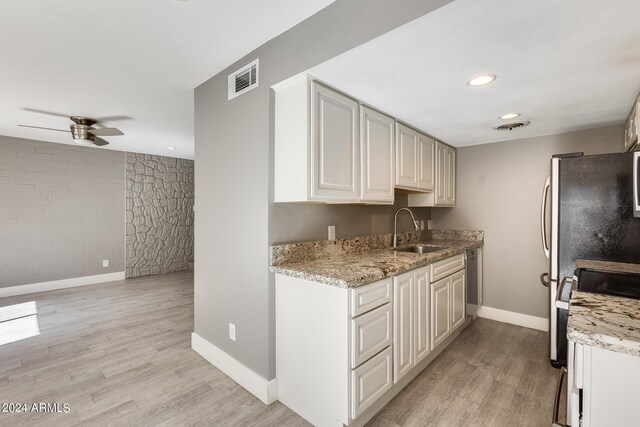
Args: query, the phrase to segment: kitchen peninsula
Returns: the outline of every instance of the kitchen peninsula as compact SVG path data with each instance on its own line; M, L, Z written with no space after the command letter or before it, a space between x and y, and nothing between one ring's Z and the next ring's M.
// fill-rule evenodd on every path
M391 234L337 240L275 245L271 247L271 271L276 273L276 298L277 372L279 400L315 425L363 425L429 364L449 344L453 341L470 321L467 315L466 251L482 251L484 233L479 231L427 230L401 234L397 250L393 250ZM414 253L417 247L427 253Z

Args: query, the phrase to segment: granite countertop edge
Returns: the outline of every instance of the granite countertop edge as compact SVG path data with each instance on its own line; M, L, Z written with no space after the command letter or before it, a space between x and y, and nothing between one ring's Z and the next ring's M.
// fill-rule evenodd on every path
M640 301L627 298L576 291L572 291L569 312L569 319L567 327L567 338L573 342L638 357L640 357Z
M456 241L459 247L452 247L446 246L446 241L430 240L416 243L417 244L438 245L443 246L442 250L425 254L403 253L406 257L416 258L403 265L386 269L381 267L379 271L366 273L356 278L347 278L339 274L324 275L315 273L308 266L314 264L315 260L310 261L288 262L270 266L270 271L274 273L347 289L359 287L418 268L428 265L433 263L483 246L485 241L480 240ZM353 257L359 256L363 259L371 257L372 253L385 253L387 250L390 254L394 252L391 248L365 250ZM333 257L325 257L324 261L329 261ZM359 265L353 265L354 270Z

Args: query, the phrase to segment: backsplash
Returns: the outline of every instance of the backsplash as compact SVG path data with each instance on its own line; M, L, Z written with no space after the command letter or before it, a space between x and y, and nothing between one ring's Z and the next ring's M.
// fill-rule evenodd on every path
M391 233L334 240L324 240L276 245L270 246L270 265L276 265L286 262L294 262L307 261L324 257L345 255L351 253L383 248L392 246L393 235ZM404 245L429 240L466 240L479 241L483 240L484 235L483 231L447 230L425 230L402 233L398 233L398 245Z
M479 241L484 240L484 231L478 230L447 230L435 229L430 231L431 235L430 237L435 240L468 240Z

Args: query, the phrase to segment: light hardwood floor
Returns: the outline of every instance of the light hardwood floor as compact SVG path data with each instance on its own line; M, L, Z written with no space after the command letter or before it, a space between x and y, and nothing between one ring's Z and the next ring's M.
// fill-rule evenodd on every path
M0 345L0 402L69 403L70 413L0 413L0 426L122 425L143 426L217 425L300 426L308 424L278 401L267 407L190 349L190 335L193 329L193 276L190 272L169 274L22 296L0 299L0 323L8 306L35 301L39 335ZM548 366L545 333L485 320L477 320L453 344L371 421L371 426L422 425L481 425L486 426L527 425L538 426L549 425L554 388L557 372Z

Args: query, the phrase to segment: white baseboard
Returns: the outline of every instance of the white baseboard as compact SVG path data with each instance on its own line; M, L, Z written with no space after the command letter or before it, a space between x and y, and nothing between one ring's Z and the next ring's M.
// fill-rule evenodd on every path
M548 331L548 319L546 318L528 315L524 314L485 306L481 306L477 312L478 317L484 318L514 325L521 326L546 332Z
M88 276L58 280L54 281L44 282L0 288L0 298L34 293L60 289L100 283L121 280L125 279L125 271L121 272L110 273Z
M194 332L192 335L192 349L198 353L208 361L236 382L263 402L268 405L274 402L278 399L278 389L277 378L270 381L257 374L217 347Z

